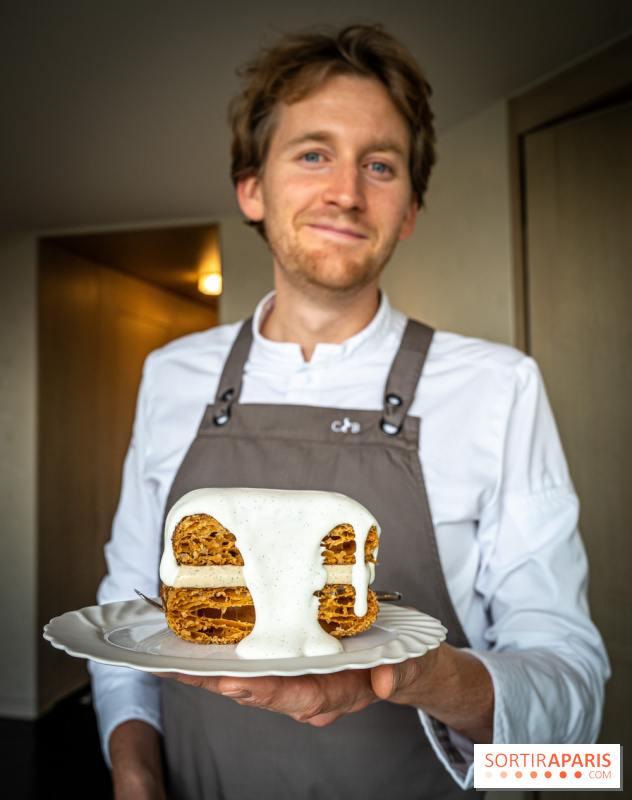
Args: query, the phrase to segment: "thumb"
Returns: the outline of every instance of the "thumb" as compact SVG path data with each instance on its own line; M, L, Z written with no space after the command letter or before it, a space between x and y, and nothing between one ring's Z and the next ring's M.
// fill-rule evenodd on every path
M377 697L384 700L390 699L397 689L401 681L402 672L399 664L393 665L381 665L371 670L371 680L372 688Z

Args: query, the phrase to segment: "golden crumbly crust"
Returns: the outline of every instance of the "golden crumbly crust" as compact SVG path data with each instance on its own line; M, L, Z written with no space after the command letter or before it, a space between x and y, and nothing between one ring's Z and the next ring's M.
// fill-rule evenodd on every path
M172 539L175 558L178 563L191 566L232 565L243 566L243 558L237 546L235 535L208 514L195 514L183 518L176 527ZM356 544L353 528L348 524L341 524L332 529L323 539L325 564L354 564ZM373 553L379 543L376 527L372 526L368 533L365 545L365 561L376 563Z
M338 638L355 635L369 628L376 619L379 611L379 606L374 592L369 588L367 599L367 612L362 618L354 614L355 590L352 585L346 584L344 585L327 585L316 595L320 597L318 619L323 629L328 633Z
M355 564L355 553L356 547L354 530L350 524L341 524L332 529L322 540L324 559L324 564ZM364 551L365 562L377 563L373 554L379 543L376 526L372 526L367 535Z
M161 595L167 622L170 628L182 639L198 643L211 644L236 644L253 630L255 615L251 594L246 587L237 587L221 589L181 588L168 587L162 584Z
M172 539L175 558L179 564L191 566L230 565L243 566L244 562L241 554L236 546L236 538L232 533L211 516L204 514L195 514L183 518L176 527Z
M161 591L163 606L169 627L182 639L193 642L207 644L236 644L248 635L254 626L255 612L250 593L246 587L239 587L220 589L180 589L163 585ZM374 593L369 588L367 614L358 618L354 613L355 589L350 585L331 585L316 593L319 598L318 620L325 631L337 638L354 635L368 629L377 617L379 607Z
M250 593L246 587L205 589L201 588L176 588L162 585L161 593L168 626L181 638L192 642L212 644L235 644L248 635L254 626L255 612ZM176 527L172 539L175 558L179 564L190 566L232 565L243 566L243 558L236 544L236 537L211 515L195 514L183 518ZM319 622L325 631L336 637L351 636L369 628L377 616L379 608L373 592L369 589L367 615L359 618L353 612L355 591L351 585L331 585L316 593L319 598ZM323 539L323 563L328 564L354 564L356 545L353 527L348 524L341 524L332 529ZM377 529L373 525L367 536L364 550L365 562L377 563L373 553L378 545Z

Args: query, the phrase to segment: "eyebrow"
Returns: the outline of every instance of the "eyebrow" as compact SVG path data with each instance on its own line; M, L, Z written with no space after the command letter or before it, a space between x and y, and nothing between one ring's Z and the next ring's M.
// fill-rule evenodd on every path
M330 144L334 138L331 134L325 131L309 131L295 137L288 142L283 149L283 151L288 151L308 142L321 142L326 144ZM365 148L366 152L390 152L398 155L405 159L407 155L405 151L399 143L393 139L379 139L371 142L369 146Z

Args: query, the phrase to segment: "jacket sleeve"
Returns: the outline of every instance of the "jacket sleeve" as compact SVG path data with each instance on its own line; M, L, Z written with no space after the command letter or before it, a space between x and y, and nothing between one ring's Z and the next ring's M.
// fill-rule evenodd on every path
M121 496L113 523L111 541L104 547L108 571L99 588L97 597L99 604L137 599L133 589L138 589L151 598L159 594L158 570L162 546L161 525L162 510L154 483L148 473L146 462L151 444L148 436L151 356L146 363L139 392L132 438L124 465ZM95 707L104 757L110 766L108 740L115 727L128 719L141 719L161 730L159 679L149 674L130 669L89 662Z
M474 590L483 597L489 622L483 638L489 649L469 650L484 663L491 676L495 690L494 743L593 743L598 735L609 664L601 637L590 618L587 600L588 565L578 528L579 504L570 479L559 436L539 372L533 360L525 357L516 368L515 385L505 419L503 448L499 456L497 489L480 516L477 535L481 560ZM437 754L463 788L473 785L473 743L421 713L422 721Z

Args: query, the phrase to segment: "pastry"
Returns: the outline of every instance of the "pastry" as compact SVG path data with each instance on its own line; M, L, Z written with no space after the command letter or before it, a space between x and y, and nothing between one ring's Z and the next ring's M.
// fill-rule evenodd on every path
M373 580L379 537L379 524L361 504L341 494L324 492L247 489L199 489L184 496L171 509L165 525L165 539L161 570L163 606L169 626L183 640L205 644L237 644L237 655L248 658L318 655L342 651L337 639L366 630L377 617L378 603L368 584Z

